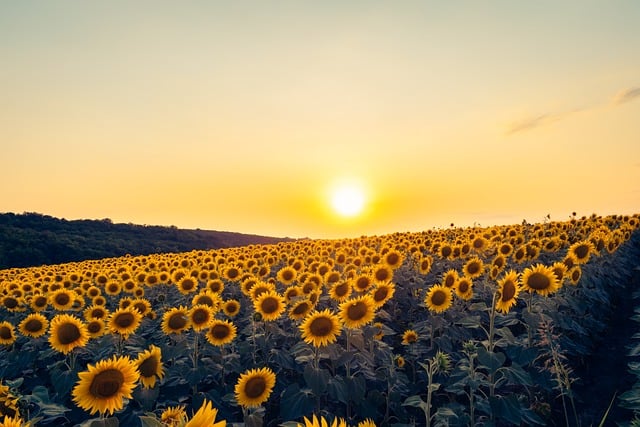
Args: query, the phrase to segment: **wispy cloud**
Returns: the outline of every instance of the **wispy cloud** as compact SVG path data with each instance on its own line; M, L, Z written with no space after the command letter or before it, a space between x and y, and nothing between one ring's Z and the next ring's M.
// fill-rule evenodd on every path
M640 97L640 87L632 87L634 88L629 88L622 91L615 95L613 99L613 104L618 105L630 102L636 98Z
M577 109L561 112L549 112L514 121L508 125L505 134L510 135L521 132L529 131L542 126L565 119L577 113L587 111L594 110L607 104L601 104L587 108ZM630 102L640 97L640 87L631 87L618 92L612 99L610 105L616 106Z

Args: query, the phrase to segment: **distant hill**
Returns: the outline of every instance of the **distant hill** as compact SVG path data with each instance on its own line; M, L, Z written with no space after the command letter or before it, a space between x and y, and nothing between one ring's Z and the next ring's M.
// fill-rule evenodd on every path
M179 229L173 226L169 227L128 224L114 224L110 219L96 220L67 220L37 213L12 214L3 212L0 216L0 269L15 267L25 267L115 257L126 255L143 255L152 253L181 252L200 249L213 249L242 246L253 244L270 244L293 239L269 237L232 232Z

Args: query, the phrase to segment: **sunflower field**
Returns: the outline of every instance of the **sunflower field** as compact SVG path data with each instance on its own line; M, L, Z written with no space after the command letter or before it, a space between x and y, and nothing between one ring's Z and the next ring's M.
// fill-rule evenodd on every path
M599 389L592 362L605 344L620 301L633 305L634 268L640 265L640 215L591 216L566 220L489 227L455 228L335 240L306 240L214 250L132 256L0 271L0 426L286 426L493 426L526 425L588 426L610 423L613 411L622 407L630 425L640 425L640 345L631 332L621 360L631 379L628 389ZM632 332L640 326L640 303L635 316L625 322Z

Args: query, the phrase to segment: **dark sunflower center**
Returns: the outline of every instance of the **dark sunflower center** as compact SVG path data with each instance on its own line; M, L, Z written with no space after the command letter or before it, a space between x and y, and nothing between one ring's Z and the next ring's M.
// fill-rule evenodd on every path
M480 267L479 263L475 262L471 262L467 267L467 270L469 274L476 274L480 271Z
M117 394L124 382L124 376L118 369L108 369L97 374L91 383L89 391L92 396L99 399L107 399Z
M30 319L25 323L24 327L26 331L31 332L39 332L43 327L43 325L41 321L37 319Z
M132 313L125 312L120 314L115 318L114 323L120 327L123 328L128 328L134 323L135 317Z
M249 379L246 383L245 388L245 393L250 399L254 399L259 397L263 394L266 389L266 380L262 377L254 377Z
M4 340L8 340L12 338L12 333L11 329L5 326L1 326L3 327L0 327L0 338L2 338Z
M34 300L34 305L37 307L43 307L47 305L47 301L46 297L42 296L43 297L38 297L35 299Z
M70 297L69 295L65 293L61 293L61 294L56 295L55 299L56 303L63 306L68 304L70 301Z
M209 313L207 310L203 309L197 309L192 315L192 320L196 325L200 325L205 323L209 321L210 317Z
M473 241L473 247L476 249L481 249L484 245L484 240L480 238L478 238Z
M282 278L286 281L288 281L293 280L294 276L293 272L289 270L285 270L282 274Z
M309 306L310 305L306 302L301 302L301 303L294 307L293 311L291 312L295 315L300 315L304 313L308 310Z
M577 270L573 270L571 274L571 277L573 281L577 281L580 277L581 275L581 271Z
M156 374L158 366L158 360L154 357L149 357L143 361L139 366L139 371L142 376L147 378L152 377Z
M239 271L237 269L233 268L232 268L227 271L227 276L229 279L233 279L237 277L239 275Z
M345 296L347 294L349 287L348 283L345 282L343 283L335 286L334 289L335 295L339 297Z
M97 322L90 322L87 326L88 331L93 334L100 332L101 328L101 324L100 323L96 321Z
M78 340L81 336L80 330L75 324L71 323L65 323L60 325L58 329L58 338L61 344L65 345L70 344Z
M436 290L433 294L431 298L431 301L434 306L440 306L445 304L446 300L446 295L444 291L440 290Z
M376 272L375 276L378 281L386 281L389 277L389 272L385 269L380 269Z
M195 286L195 284L193 280L189 279L182 281L182 288L185 290L190 290L194 288Z
M564 276L563 271L563 270L559 268L554 268L553 271L558 280L562 280Z
M370 282L368 278L366 277L360 277L356 282L356 287L361 290L365 289L369 286Z
M230 332L230 330L228 326L224 324L216 324L211 330L211 334L214 338L219 339L223 339L229 336Z
M587 257L589 253L589 249L588 245L580 245L576 247L575 252L575 253L578 258L579 259L583 259Z
M172 315L171 315L169 319L168 324L169 328L173 330L178 330L183 328L187 326L187 321L183 313L176 313Z
M373 296L375 301L380 302L378 301L383 301L387 296L389 294L389 290L385 287L381 287L383 288L379 288L374 292Z
M502 293L501 300L504 302L510 301L514 297L516 292L516 288L515 284L511 281L510 280L505 282L502 288Z
M535 272L528 277L527 283L529 287L535 290L543 290L548 288L551 286L551 282L548 277L544 274L539 272Z
M5 299L4 298L3 302L6 308L11 309L12 309L18 306L18 300L12 297L5 297Z
M276 312L280 306L279 302L276 298L270 297L263 299L261 306L262 310L265 314L270 314Z
M102 319L105 315L106 313L101 309L93 309L91 313L92 317L98 319Z
M145 314L147 308L145 304L140 302L138 302L133 305L133 307L137 310L142 314Z
M363 302L357 302L349 305L347 312L347 317L351 320L358 320L362 318L366 315L367 311L367 305Z
M226 307L227 312L231 314L231 313L235 313L239 310L239 306L236 304L227 304Z
M394 266L398 264L400 259L399 255L395 253L390 253L392 254L388 254L386 259L388 264Z
M445 258L450 256L452 252L452 248L448 246L444 246L441 251L442 257L444 257Z
M116 284L110 284L108 288L110 292L117 292L119 290L119 286Z
M197 303L199 304L203 304L212 307L213 305L213 299L210 297L206 295L203 295L199 297Z
M461 281L460 283L459 281L458 288L459 292L464 293L466 293L469 289L469 283L466 281Z
M333 328L333 323L330 318L324 317L319 317L314 319L309 326L310 332L315 336L319 337L323 337L329 335Z
M454 285L455 281L455 277L453 275L449 275L445 278L444 285L447 287L451 287Z

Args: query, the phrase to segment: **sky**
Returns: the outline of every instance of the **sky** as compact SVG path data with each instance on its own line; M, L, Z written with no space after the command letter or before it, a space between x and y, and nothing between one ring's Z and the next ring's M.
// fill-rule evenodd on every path
M37 212L70 220L110 218L113 222L198 228L282 237L343 238L457 226L495 225L567 219L575 211L579 216L640 213L640 3L636 0L339 1L67 1L0 0L0 212ZM363 212L349 217L339 215L331 206L331 194L346 183L362 190Z

